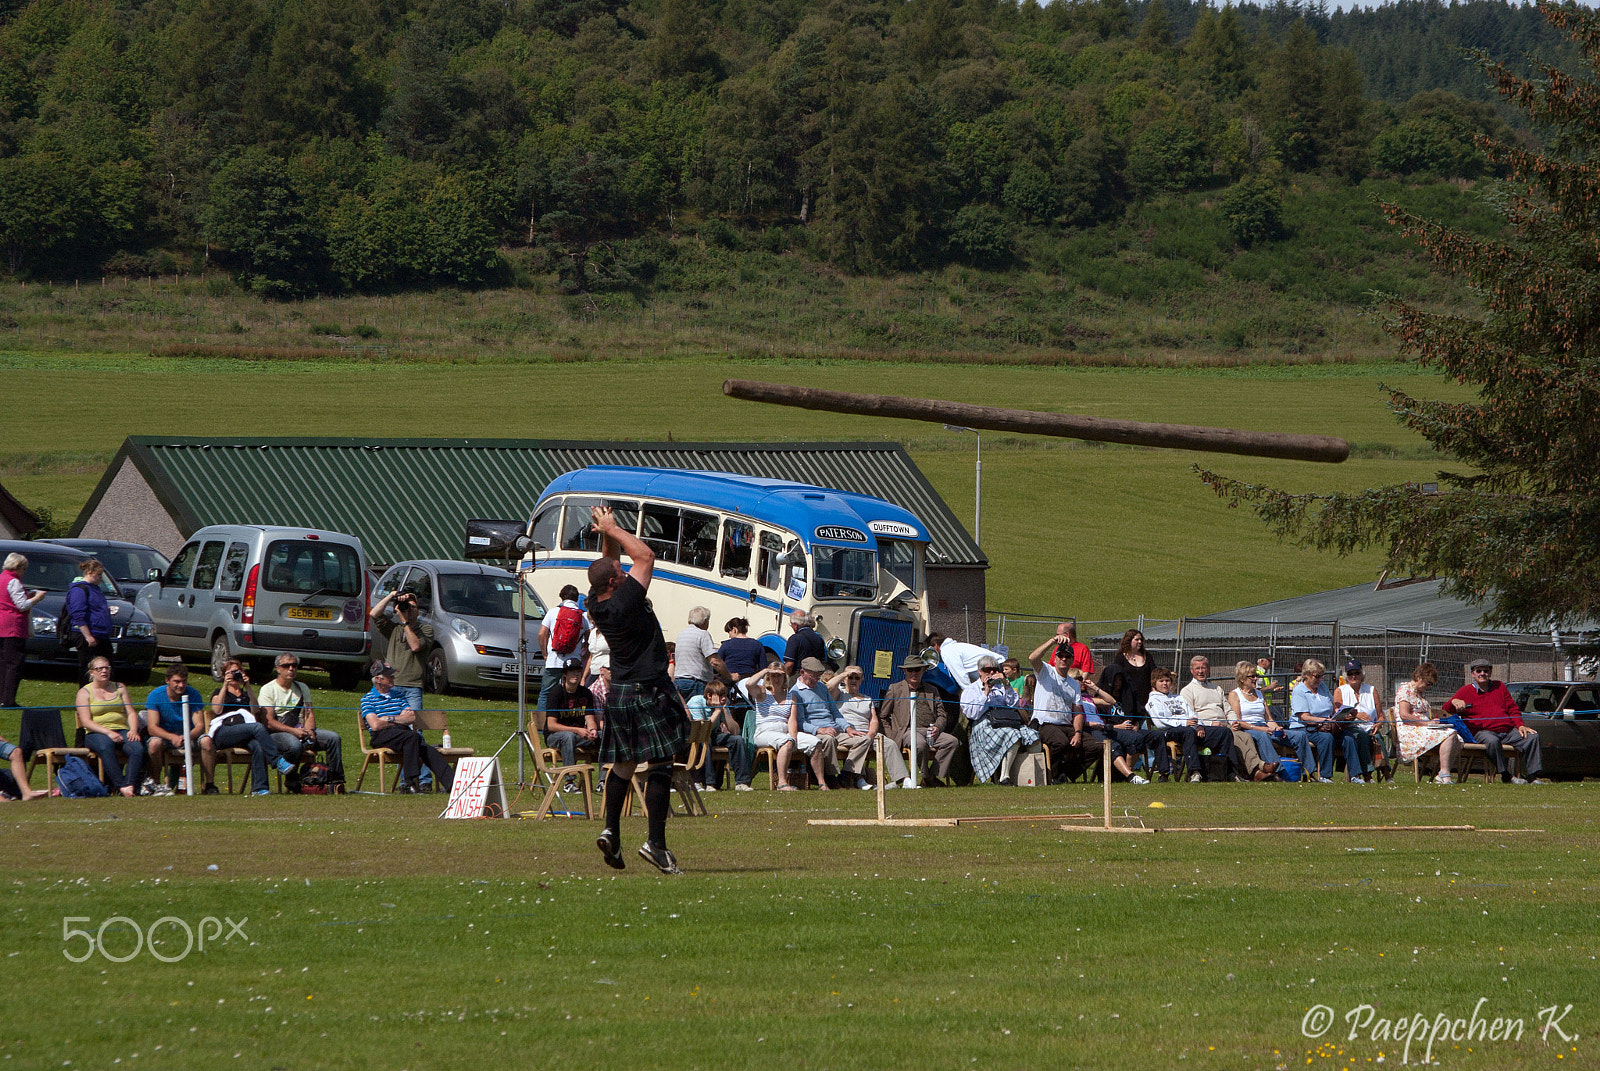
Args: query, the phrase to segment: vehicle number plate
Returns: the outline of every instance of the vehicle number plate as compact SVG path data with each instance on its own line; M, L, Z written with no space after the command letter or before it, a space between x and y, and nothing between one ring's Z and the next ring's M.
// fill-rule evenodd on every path
M519 670L519 664L515 661L503 663L501 673L515 676Z
M334 610L329 608L291 606L284 609L284 617L303 620L330 621L334 619Z

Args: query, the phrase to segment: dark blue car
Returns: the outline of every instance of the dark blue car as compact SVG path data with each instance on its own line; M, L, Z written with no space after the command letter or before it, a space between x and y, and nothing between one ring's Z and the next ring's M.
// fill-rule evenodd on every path
M0 541L0 558L15 551L29 559L29 568L23 582L26 588L44 590L47 595L30 610L30 633L25 650L25 666L78 667L76 649L63 645L57 631L59 616L71 583L80 575L81 564L89 555L72 548L42 542ZM148 681L157 651L153 621L121 596L110 576L102 576L101 586L107 597L112 623L112 658L119 678L132 684Z

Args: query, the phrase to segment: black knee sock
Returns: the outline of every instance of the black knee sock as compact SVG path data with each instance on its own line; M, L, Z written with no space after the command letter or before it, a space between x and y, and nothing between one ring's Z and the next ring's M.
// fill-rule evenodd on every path
M649 772L645 792L645 804L648 822L648 838L651 843L664 848L666 819L671 807L672 770L669 766L655 765Z
M631 780L623 777L613 768L608 774L604 793L605 815L605 829L619 831L622 812L631 791Z

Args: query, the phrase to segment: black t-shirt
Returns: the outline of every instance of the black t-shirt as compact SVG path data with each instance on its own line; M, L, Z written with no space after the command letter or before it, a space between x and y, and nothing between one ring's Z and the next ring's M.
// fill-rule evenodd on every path
M668 658L665 640L658 620L646 597L645 589L631 576L627 576L609 598L603 601L596 599L588 600L587 609L592 622L597 626L611 647L612 682L638 684L659 681L667 676Z
M580 685L575 692L569 693L563 684L552 692L549 698L547 710L554 719L563 724L581 724L584 713L596 711L598 706L594 695L587 687ZM577 712L577 717L568 717L560 716L568 712Z
M737 674L741 677L749 676L764 666L766 659L766 649L758 640L746 636L742 637L730 637L721 644L718 652L730 674Z
M819 633L809 627L803 627L792 634L786 644L784 662L793 662L797 670L804 658L813 657L824 663L827 662L826 646Z

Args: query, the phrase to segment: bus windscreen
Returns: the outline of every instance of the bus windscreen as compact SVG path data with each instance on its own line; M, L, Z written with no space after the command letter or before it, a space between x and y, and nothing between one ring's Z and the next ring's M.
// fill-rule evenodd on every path
M877 575L875 555L867 550L835 547L817 544L812 548L815 565L815 598L847 598L870 599L877 594Z

